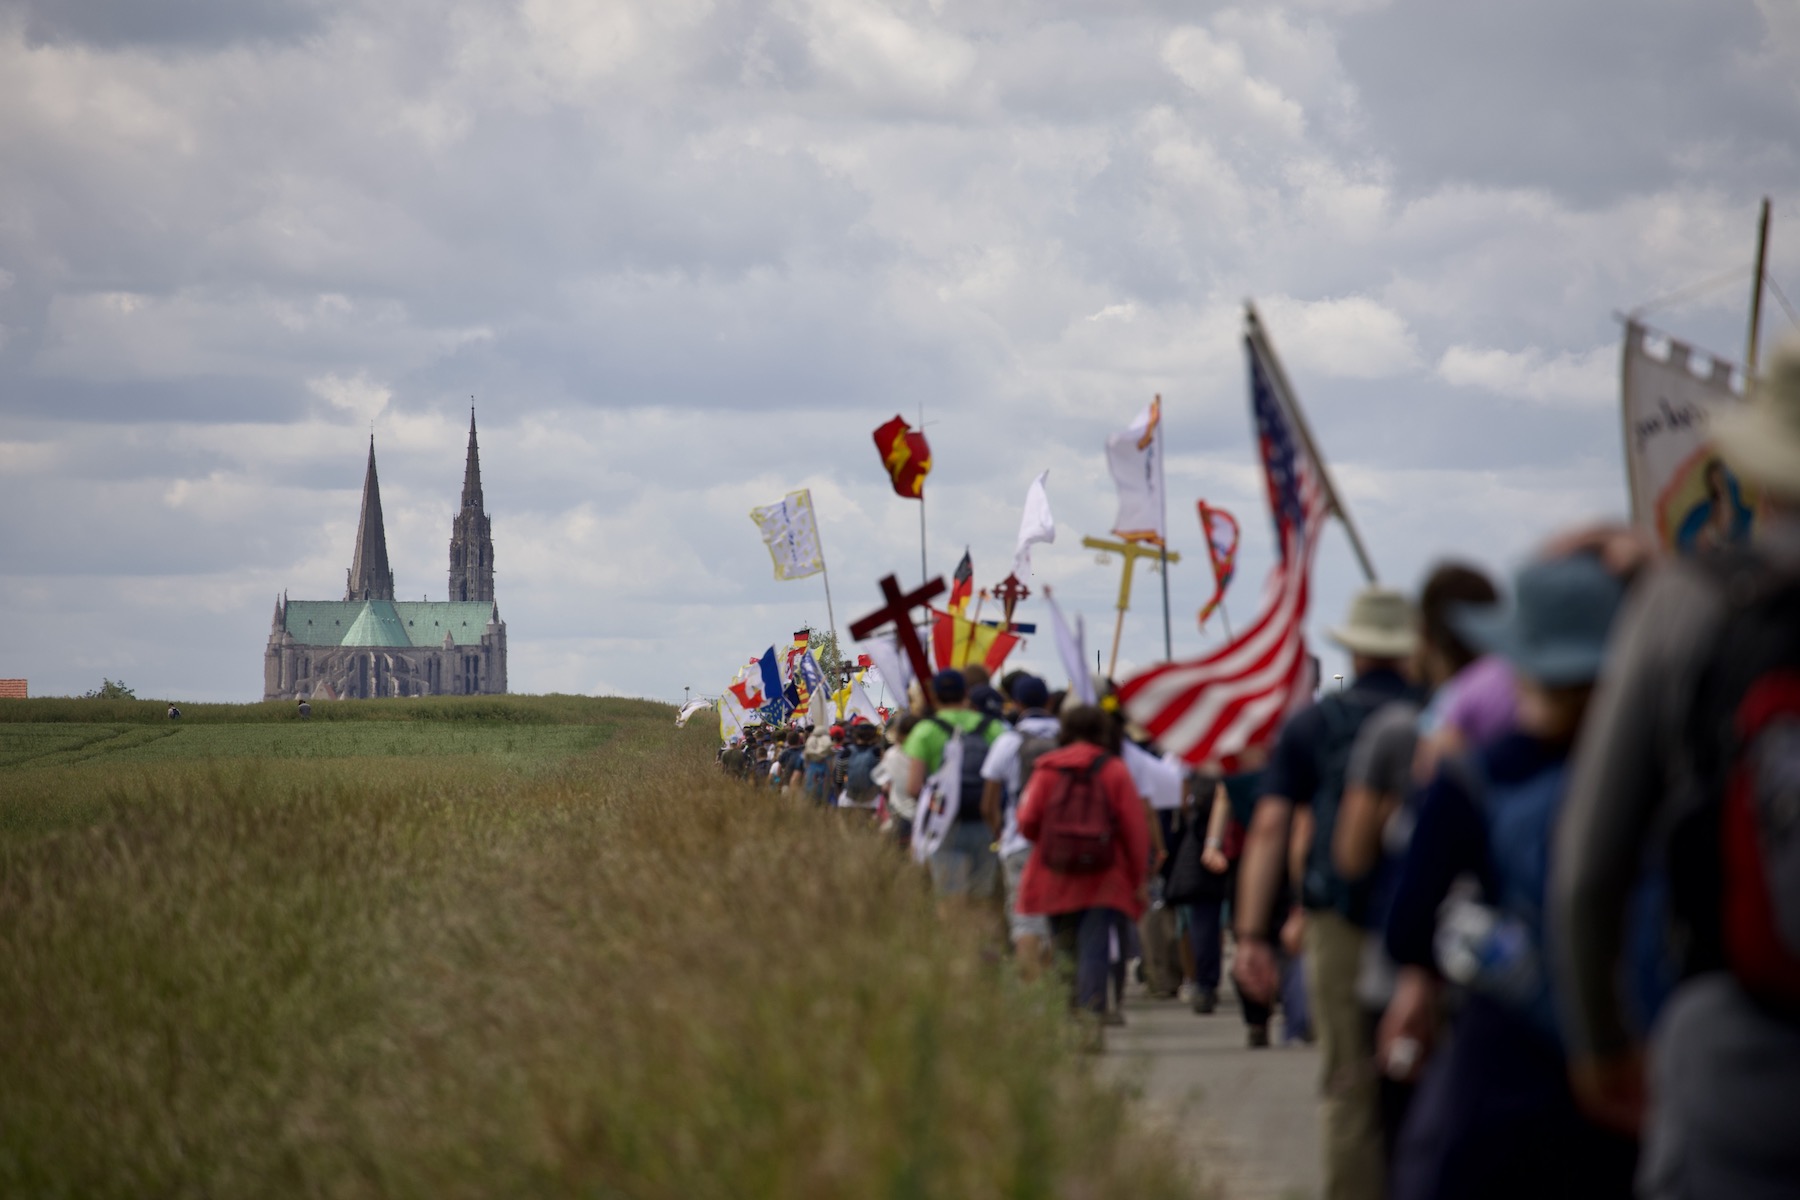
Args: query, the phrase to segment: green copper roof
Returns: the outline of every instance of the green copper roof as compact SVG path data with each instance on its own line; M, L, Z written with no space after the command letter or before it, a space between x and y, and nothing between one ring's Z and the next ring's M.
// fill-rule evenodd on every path
M369 601L364 603L362 610L349 628L340 644L348 646L409 646L411 643L391 601Z
M455 645L477 645L495 610L492 601L429 602L425 601L314 601L290 600L285 609L285 628L299 644L313 646L441 647L447 632Z

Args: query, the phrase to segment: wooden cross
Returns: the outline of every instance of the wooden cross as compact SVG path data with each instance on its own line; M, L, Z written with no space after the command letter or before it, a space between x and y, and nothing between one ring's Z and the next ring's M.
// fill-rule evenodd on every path
M994 596L1002 602L1006 627L1011 627L1016 604L1031 595L1030 589L1016 578L1015 574L1009 574L1003 581L992 589Z
M899 641L929 703L935 703L931 686L932 674L926 652L911 618L912 609L921 606L929 606L930 601L947 590L941 575L909 593L902 593L896 577L890 574L879 583L885 602L883 607L851 624L849 630L854 640L862 641L886 624L893 623Z
M1084 536L1082 545L1106 553L1119 553L1124 559L1117 609L1118 613L1107 674L1109 678L1114 675L1121 638L1124 615L1129 606L1134 570L1137 560L1146 557L1165 563L1177 563L1181 560L1177 553L1165 552L1163 548L1145 543L1114 541Z

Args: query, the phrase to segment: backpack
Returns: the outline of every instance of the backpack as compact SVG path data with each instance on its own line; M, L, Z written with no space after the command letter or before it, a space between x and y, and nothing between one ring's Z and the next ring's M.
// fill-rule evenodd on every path
M1738 549L1701 559L1699 564L1722 586L1728 612L1695 692L1690 732L1702 797L1694 815L1671 841L1676 910L1688 926L1689 972L1728 968L1747 992L1777 1010L1800 1013L1800 577L1778 571L1751 551Z
M1446 945L1462 939L1467 963L1463 971L1445 971L1476 990L1504 1003L1544 1034L1563 1040L1548 969L1557 934L1546 921L1555 831L1567 789L1570 766L1566 761L1554 763L1524 779L1504 784L1493 783L1474 759L1464 758L1446 763L1446 769L1469 791L1483 815L1495 893L1491 906L1452 901L1441 920L1438 944L1440 963L1448 968ZM1628 907L1622 981L1633 1028L1645 1035L1671 989L1662 939L1667 880L1654 871L1635 883Z
M964 731L934 715L928 719L946 731L950 738L960 745L962 754L959 781L959 802L956 820L960 822L982 821L981 800L985 784L981 771L989 747L986 732L995 719L984 714L975 726Z
M1399 697L1353 687L1347 691L1326 696L1316 705L1323 724L1317 791L1312 800L1314 831L1302 882L1302 902L1309 908L1335 910L1359 926L1368 925L1372 906L1373 876L1351 883L1345 881L1335 867L1332 851L1336 822L1346 782L1348 763L1358 734L1368 716Z
M1057 748L1057 741L1054 736L1021 734L1018 756L1019 797L1022 797L1039 759L1045 754Z
M1110 802L1097 777L1110 755L1100 754L1087 767L1059 766L1049 768L1055 775L1049 783L1034 853L1051 871L1071 875L1095 874L1104 871L1113 863L1115 834Z
M879 745L861 745L853 748L848 758L844 789L853 802L864 804L874 799L880 790L873 780L874 771L881 761L882 751Z

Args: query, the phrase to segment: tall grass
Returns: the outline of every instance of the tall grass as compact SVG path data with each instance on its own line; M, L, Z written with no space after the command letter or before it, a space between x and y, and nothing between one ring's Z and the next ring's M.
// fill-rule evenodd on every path
M1022 986L979 954L980 931L940 922L918 872L867 832L717 778L704 731L675 732L668 706L589 702L581 717L616 725L603 745L531 774L499 769L449 770L429 759L225 760L60 768L40 800L89 805L79 825L0 838L0 1043L8 1047L0 1103L0 1196L135 1196L1064 1197L1160 1197L1192 1194L1166 1150L1135 1130L1126 1101L1085 1070L1052 990Z
M552 694L535 696L445 696L397 699L312 701L310 722L402 722L425 721L507 722L533 724L581 724L603 719L602 714L632 713L643 718L673 716L669 706L655 702L619 699L598 703L591 697ZM167 715L170 699L107 700L76 697L0 698L0 723L95 723L172 724ZM295 701L268 701L249 704L191 703L176 700L184 724L205 723L255 724L301 720Z

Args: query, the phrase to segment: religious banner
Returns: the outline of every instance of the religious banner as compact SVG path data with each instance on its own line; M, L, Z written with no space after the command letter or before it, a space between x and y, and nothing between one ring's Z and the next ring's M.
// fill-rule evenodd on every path
M1118 511L1112 533L1126 542L1145 542L1159 546L1165 544L1165 529L1160 401L1159 395L1131 424L1126 431L1108 437L1106 445L1108 464L1118 492Z
M809 489L803 489L788 494L782 502L752 510L751 514L772 557L776 579L785 581L810 577L823 571L824 566L817 526Z
M1743 402L1742 394L1732 387L1734 364L1656 333L1634 322L1627 323L1624 349L1622 391L1627 462L1634 522L1667 550L1685 554L1746 542L1755 521L1756 497L1712 451L1707 431L1712 414Z

